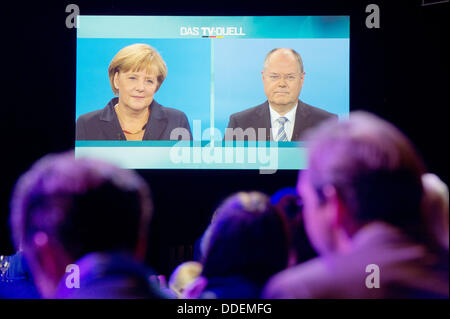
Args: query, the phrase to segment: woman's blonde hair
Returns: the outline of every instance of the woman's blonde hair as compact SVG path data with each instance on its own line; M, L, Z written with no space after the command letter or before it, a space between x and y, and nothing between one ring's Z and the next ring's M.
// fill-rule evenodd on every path
M167 67L164 61L158 52L148 44L136 43L123 48L115 55L110 64L108 70L111 87L115 95L119 93L114 84L114 77L117 72L140 71L145 71L149 73L157 75L158 86L157 90L161 86L167 74Z

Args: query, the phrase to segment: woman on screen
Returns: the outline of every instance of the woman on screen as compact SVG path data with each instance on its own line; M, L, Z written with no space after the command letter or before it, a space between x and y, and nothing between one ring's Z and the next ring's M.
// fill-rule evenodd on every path
M191 132L188 120L184 113L176 109L165 107L156 102L154 96L162 84L167 74L167 68L165 62L156 50L147 44L134 44L123 48L115 55L108 68L110 82L113 93L118 96L111 99L104 108L81 115L77 120L76 129L76 140L124 140L131 141L154 140L170 140L172 130L179 128L173 135L173 139L190 140Z

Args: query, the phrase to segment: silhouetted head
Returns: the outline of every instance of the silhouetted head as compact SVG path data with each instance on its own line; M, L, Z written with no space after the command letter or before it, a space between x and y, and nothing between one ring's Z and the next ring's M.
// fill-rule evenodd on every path
M207 278L234 276L242 276L257 283L264 283L270 276L286 267L288 262L288 237L287 228L282 216L270 203L269 197L259 192L240 192L228 198L217 210L213 220L205 233L202 244L204 266L202 275Z
M373 115L363 112L350 113L350 118L339 122L327 121L311 132L308 138L309 155L308 160L309 168L299 174L298 190L304 205L303 210L306 227L309 237L316 249L322 253L338 250L343 236L352 237L355 232L368 223L376 221L386 222L399 228L418 240L423 239L423 216L420 211L423 191L421 177L425 170L423 162L407 137L391 124Z

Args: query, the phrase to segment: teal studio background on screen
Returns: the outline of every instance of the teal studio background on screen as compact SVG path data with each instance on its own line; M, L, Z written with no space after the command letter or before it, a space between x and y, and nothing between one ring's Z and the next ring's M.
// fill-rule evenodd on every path
M121 48L134 43L147 43L158 51L167 64L168 75L154 99L162 105L182 110L187 116L196 140L209 140L209 131L203 132L208 128L213 127L223 134L230 115L262 103L266 100L264 93L261 76L265 54L277 47L287 47L295 49L302 57L306 75L300 98L304 102L336 114L341 118L346 117L349 111L349 45L349 16L338 16L238 17L89 16L79 16L79 27L77 31L77 63L76 118L85 113L103 108L113 96L107 72L109 64L114 56ZM126 141L97 142L76 141L76 156L94 156L109 160L128 168L172 168L253 169L262 168L261 163L251 163L251 156L246 156L243 162L221 163L201 159L194 164L193 151L189 160L172 161L170 150L176 141L153 141L133 143L133 147ZM297 159L305 157L304 147L301 142L283 142L277 153L276 169L300 169L305 167L306 161ZM210 147L207 143L194 143L186 147ZM130 152L137 152L138 160L130 160ZM223 147L216 142L215 147Z

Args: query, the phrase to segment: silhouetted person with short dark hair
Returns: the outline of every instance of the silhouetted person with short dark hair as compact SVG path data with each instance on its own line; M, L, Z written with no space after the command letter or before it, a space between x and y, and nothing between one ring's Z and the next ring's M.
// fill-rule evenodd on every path
M75 159L73 152L59 155L49 155L38 161L19 180L14 190L11 205L12 211L11 215L12 231L16 246L23 251L28 262L37 287L42 296L46 298L159 298L164 296L148 280L149 275L153 273L141 264L146 254L147 233L152 213L152 203L149 189L144 180L131 170L123 170L113 165L90 159ZM76 273L70 265L76 265L79 270L80 279L78 288L75 277L70 277Z

